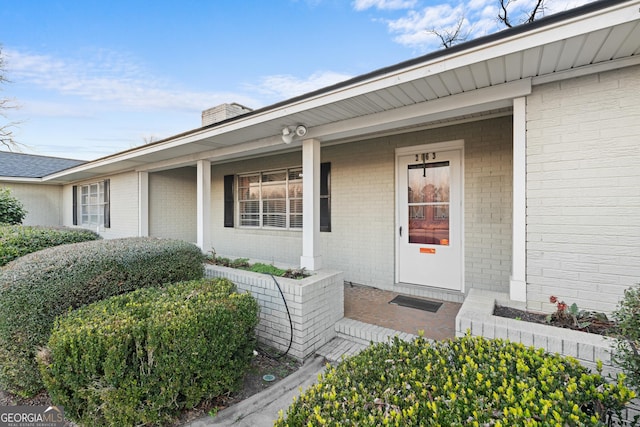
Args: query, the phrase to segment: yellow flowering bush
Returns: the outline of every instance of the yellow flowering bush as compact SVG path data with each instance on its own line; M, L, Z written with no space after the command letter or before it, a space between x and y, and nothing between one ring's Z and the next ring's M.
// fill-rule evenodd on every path
M276 426L356 425L361 426L562 426L602 426L610 413L619 413L636 394L623 385L621 376L616 383L609 383L598 373L591 373L574 359L546 353L542 350L507 341L466 336L453 340L434 343L420 337L409 343L396 339L389 343L373 345L359 355L345 360L336 367L330 367L317 383L305 391L276 422Z

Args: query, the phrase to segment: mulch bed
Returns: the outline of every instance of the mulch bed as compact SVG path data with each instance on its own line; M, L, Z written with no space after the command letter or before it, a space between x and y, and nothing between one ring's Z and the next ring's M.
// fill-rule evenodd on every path
M300 368L301 363L289 357L277 359L269 357L262 353L258 353L253 359L250 367L244 378L242 386L237 392L226 395L220 396L211 401L205 401L193 409L184 411L170 427L184 426L197 419L205 416L214 408L223 409L247 398L275 384ZM0 406L51 406L52 402L45 390L31 398L22 398L7 392L0 390ZM275 377L274 381L267 382L262 377L268 373ZM65 427L78 427L71 420L65 420Z
M608 320L602 320L594 318L584 319L579 319L579 323L587 323L587 319L589 324L581 327L574 322L572 318L568 317L560 318L554 312L549 319L547 314L531 312L504 306L500 306L496 305L494 311L494 315L523 321L542 324L579 331L597 334L605 336L613 332L615 326L615 322Z

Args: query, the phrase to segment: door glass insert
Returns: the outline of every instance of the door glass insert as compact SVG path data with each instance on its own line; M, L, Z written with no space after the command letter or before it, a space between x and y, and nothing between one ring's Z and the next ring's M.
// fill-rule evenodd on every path
M408 165L408 205L409 219L408 223L409 231L409 243L438 245L449 246L449 240L450 166L448 161Z

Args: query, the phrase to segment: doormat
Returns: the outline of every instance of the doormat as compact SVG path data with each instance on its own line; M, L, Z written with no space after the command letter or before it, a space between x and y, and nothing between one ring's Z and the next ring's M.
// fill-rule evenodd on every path
M389 302L391 304L395 304L400 306L413 308L434 313L438 311L442 304L441 302L437 302L431 301L400 295L399 295Z

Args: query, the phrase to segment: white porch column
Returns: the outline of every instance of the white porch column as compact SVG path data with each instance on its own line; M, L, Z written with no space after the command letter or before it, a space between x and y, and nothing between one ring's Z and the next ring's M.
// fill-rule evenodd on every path
M145 237L149 236L149 189L148 172L138 172L138 237Z
M321 267L320 242L320 141L313 139L309 139L302 142L303 188L303 226L301 268L305 268L309 270L319 270Z
M512 266L510 282L510 300L526 302L526 176L526 97L521 97L513 100L513 195L512 242Z
M211 237L210 233L211 229L211 165L210 161L200 159L197 163L197 246L204 252L211 250Z

